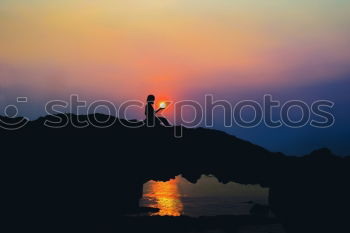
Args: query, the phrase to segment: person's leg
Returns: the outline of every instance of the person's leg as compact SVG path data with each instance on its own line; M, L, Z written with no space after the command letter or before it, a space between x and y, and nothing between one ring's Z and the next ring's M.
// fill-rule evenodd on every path
M158 117L158 118L161 122L163 125L167 126L171 126L171 125L166 118L162 117Z
M154 127L156 122L157 121L153 118L154 119L150 118L146 118L144 121L145 125L148 127Z

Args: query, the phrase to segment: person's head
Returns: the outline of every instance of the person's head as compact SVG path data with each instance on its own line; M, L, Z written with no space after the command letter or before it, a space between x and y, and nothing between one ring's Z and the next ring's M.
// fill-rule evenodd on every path
M148 95L147 99L147 103L149 103L154 104L155 98L155 96L153 95Z

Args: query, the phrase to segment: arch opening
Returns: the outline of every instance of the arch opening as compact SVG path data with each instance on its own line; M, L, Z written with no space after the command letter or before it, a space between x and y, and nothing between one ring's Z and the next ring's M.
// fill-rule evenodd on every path
M173 179L165 182L159 181L150 181L144 184L143 191L143 196L140 202L140 206L154 208L159 210L148 214L152 216L179 216L184 215L193 217L206 216L229 215L249 215L254 205L267 206L269 189L261 187L260 185L245 185L233 182L225 184L220 183L214 176L202 176L197 183L193 184L188 181L180 175Z

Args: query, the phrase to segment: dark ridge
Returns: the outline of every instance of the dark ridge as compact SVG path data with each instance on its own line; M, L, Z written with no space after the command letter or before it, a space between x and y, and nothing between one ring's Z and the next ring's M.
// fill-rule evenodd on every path
M15 123L19 119L1 118L0 133L2 149L1 163L2 167L2 210L8 218L17 222L14 226L30 226L38 230L43 223L64 227L72 223L86 225L123 215L138 209L144 183L150 180L168 180L180 174L194 184L203 175L214 175L222 184L232 181L244 184L259 184L270 189L269 200L269 207L289 232L350 232L347 222L349 215L349 185L350 159L333 155L328 149L322 149L302 157L292 157L279 153L273 153L263 148L220 131L201 128L192 129L182 128L183 138L174 138L174 130L180 130L179 126L167 128L163 127L151 128L137 126L141 122L121 120L101 114L79 116L66 114L42 117L34 121L25 122L25 126L18 130L3 130L4 123ZM48 122L55 122L55 128L45 126ZM90 124L81 123L88 120ZM65 119L58 124L60 119Z

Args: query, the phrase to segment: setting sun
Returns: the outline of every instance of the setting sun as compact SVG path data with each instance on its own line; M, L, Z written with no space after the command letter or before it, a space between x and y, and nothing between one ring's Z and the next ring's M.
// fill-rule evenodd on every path
M159 105L160 109L161 107L162 109L167 107L167 106L166 102L161 102Z

